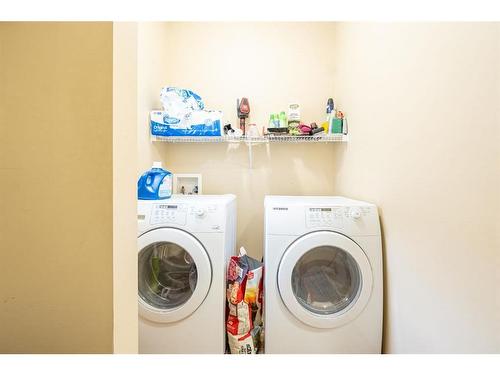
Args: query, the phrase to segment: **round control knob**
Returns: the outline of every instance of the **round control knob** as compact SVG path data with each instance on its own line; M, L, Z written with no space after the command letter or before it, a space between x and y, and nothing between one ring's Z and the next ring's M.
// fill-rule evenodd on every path
M205 210L202 208L196 208L195 210L195 214L196 216L201 218L201 217L205 216Z
M360 218L361 216L361 210L358 208L351 208L349 212L349 216L354 219L356 220Z

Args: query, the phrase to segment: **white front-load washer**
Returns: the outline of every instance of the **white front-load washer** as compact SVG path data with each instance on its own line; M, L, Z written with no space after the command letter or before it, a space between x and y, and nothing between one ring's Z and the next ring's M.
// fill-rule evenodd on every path
M265 352L271 354L278 353L380 353L382 342L383 304L383 272L381 235L377 207L372 204L340 197L265 196L265 235L264 262L266 267L264 292Z
M235 251L236 227L236 201L234 195L213 196L209 195L191 196L175 196L165 200L138 200L138 293L139 315L139 353L225 353L225 305L226 271L229 258Z

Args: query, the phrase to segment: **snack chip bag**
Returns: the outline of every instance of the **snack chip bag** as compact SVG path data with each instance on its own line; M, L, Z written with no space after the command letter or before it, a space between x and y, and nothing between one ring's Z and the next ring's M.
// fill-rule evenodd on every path
M247 256L244 248L240 248L240 256L233 256L229 262L227 278L228 282L227 291L228 313L226 325L229 347L232 354L255 354L261 346L262 318L262 308L263 266L261 262Z
M251 333L249 332L243 335L233 335L228 332L228 341L231 353L232 354L256 354L256 347L254 344Z
M261 326L258 326L246 333L241 335L234 335L228 332L228 341L231 353L232 354L257 354L262 348L262 335L263 331Z

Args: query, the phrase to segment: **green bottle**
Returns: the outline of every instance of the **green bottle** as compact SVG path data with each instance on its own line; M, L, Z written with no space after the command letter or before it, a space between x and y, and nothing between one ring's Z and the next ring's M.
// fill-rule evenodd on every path
M274 128L275 126L275 116L276 115L272 114L270 116L268 128Z
M286 114L283 110L279 115L279 120L280 128L287 128L288 126L288 124Z

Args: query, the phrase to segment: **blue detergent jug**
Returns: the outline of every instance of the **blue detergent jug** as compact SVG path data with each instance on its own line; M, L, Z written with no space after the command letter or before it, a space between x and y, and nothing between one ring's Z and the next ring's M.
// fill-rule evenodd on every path
M154 162L153 167L141 176L138 182L138 200L150 200L167 199L171 197L172 193L172 173L162 168L161 162Z

